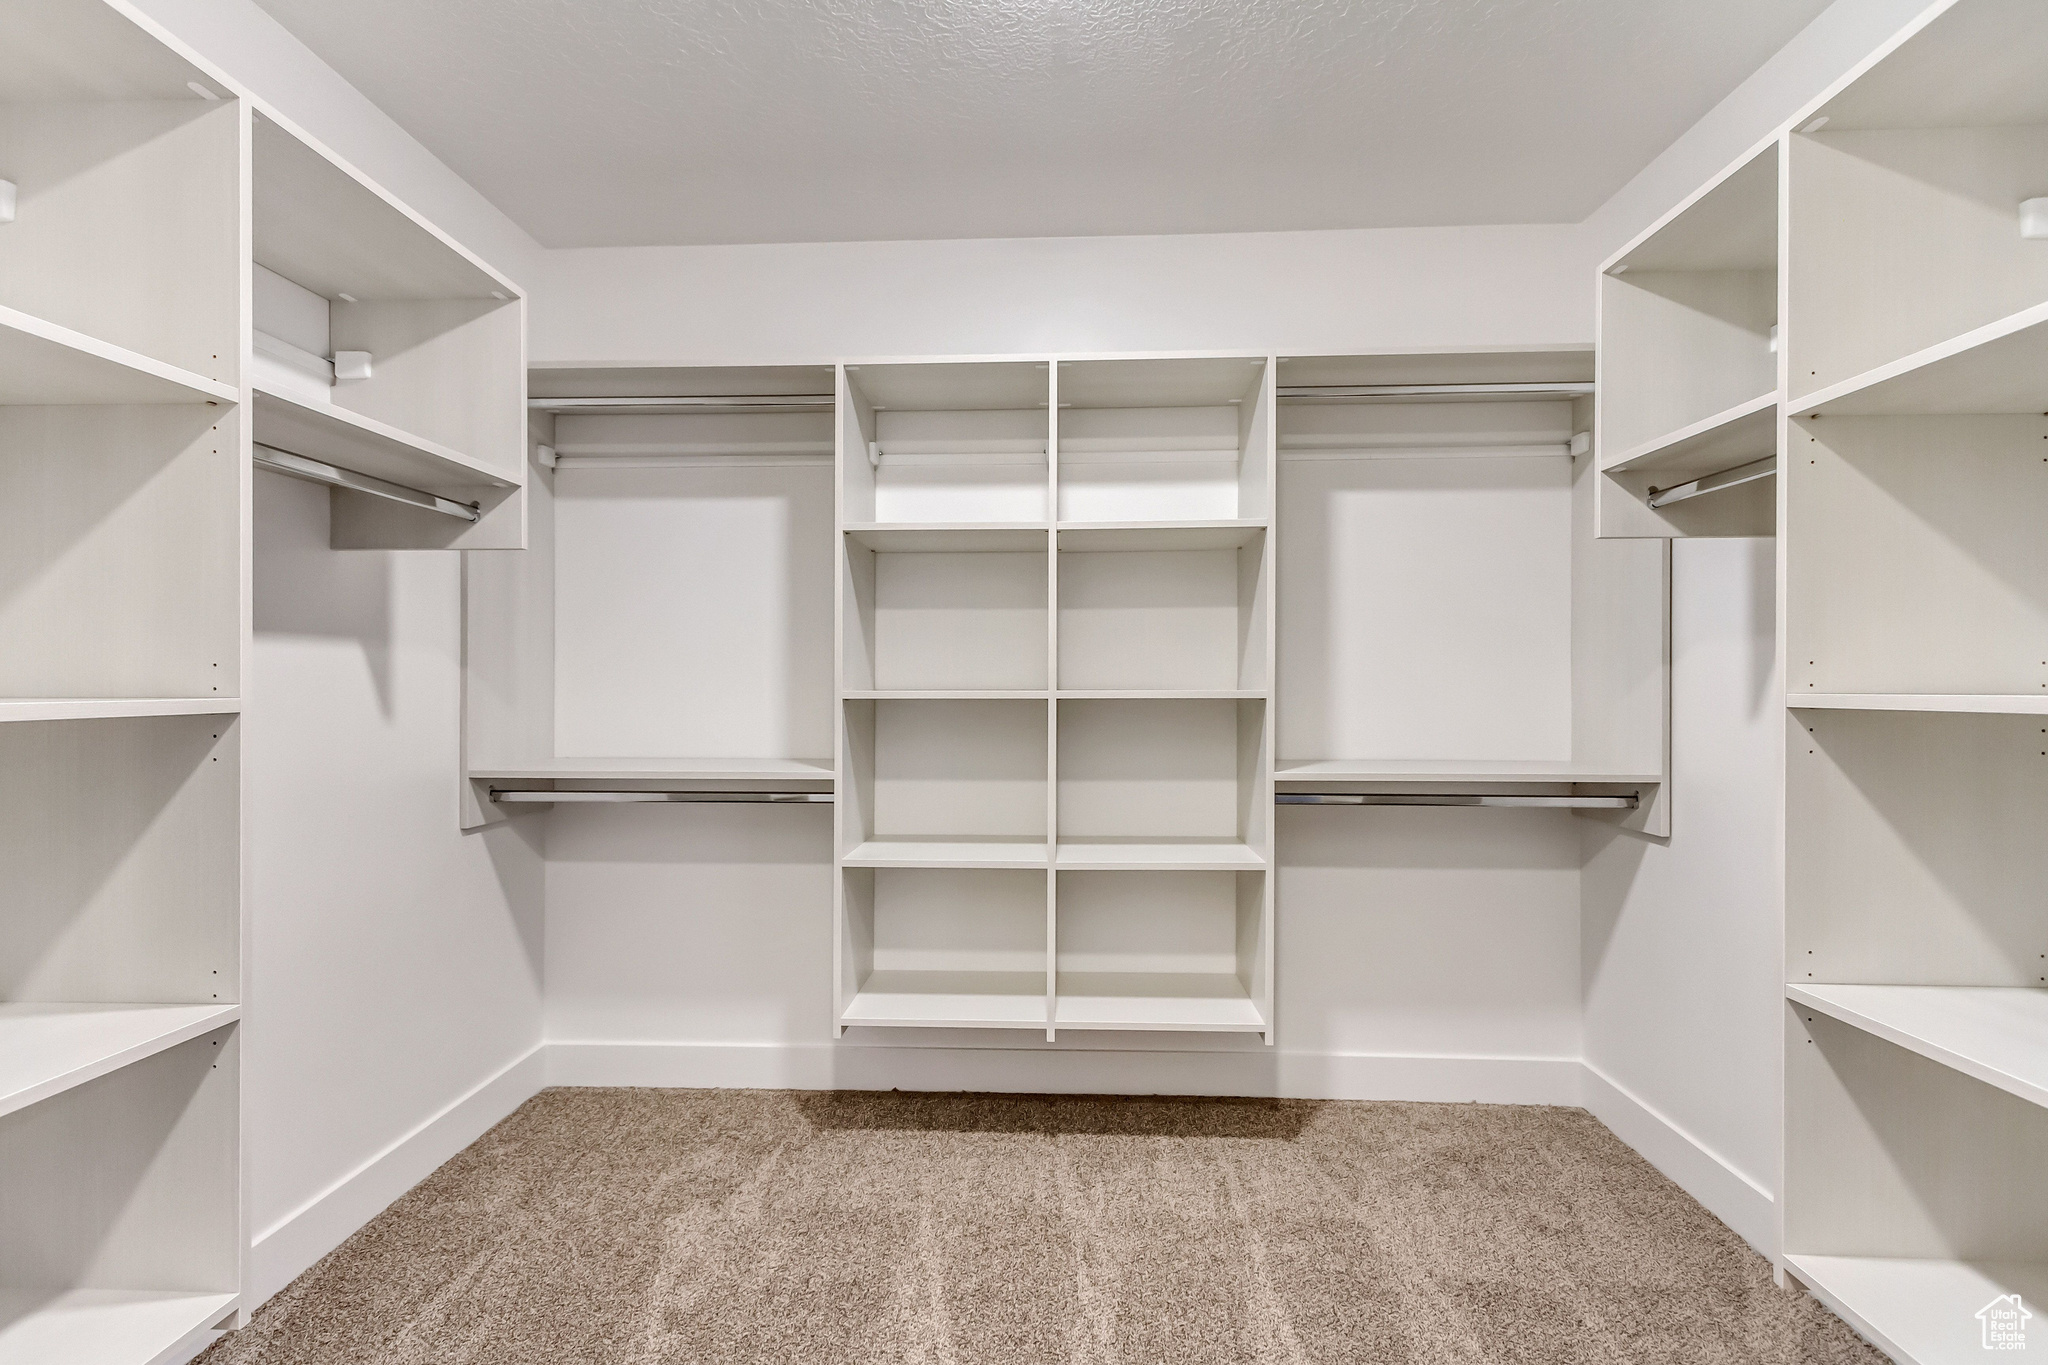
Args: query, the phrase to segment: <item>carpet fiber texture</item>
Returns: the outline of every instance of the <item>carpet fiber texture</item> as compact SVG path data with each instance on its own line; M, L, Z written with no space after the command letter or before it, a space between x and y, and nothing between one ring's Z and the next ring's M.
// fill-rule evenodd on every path
M1212 1362L1520 1363L1819 1362L1881 1365L1882 1358L1803 1293L1774 1288L1768 1264L1581 1109L1473 1105L561 1088L541 1093L329 1255L202 1358L206 1365L624 1365L795 1362L805 1365L1207 1365Z

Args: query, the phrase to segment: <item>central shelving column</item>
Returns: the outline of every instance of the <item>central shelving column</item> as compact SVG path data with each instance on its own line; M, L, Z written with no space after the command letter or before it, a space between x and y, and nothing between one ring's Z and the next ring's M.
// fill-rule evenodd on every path
M839 783L836 908L836 1021L846 1025L1247 1031L1271 1035L1272 365L1262 357L1156 360L962 363L847 365L840 379Z

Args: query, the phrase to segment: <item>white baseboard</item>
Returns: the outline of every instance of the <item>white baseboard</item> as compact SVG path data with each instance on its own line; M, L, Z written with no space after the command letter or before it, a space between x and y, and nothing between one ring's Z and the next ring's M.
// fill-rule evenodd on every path
M1585 1070L1585 1107L1609 1129L1767 1258L1777 1262L1779 1233L1773 1194L1727 1163L1687 1131L1588 1061Z
M1040 1093L1218 1095L1579 1105L1581 1101L1581 1065L1577 1059L1333 1054L1268 1050L1038 1049L991 1046L849 1046L826 1043L749 1045L621 1042L555 1042L548 1045L548 1085L959 1091Z
M428 1175L541 1090L546 1072L545 1045L538 1045L254 1237L245 1277L244 1303L254 1310Z

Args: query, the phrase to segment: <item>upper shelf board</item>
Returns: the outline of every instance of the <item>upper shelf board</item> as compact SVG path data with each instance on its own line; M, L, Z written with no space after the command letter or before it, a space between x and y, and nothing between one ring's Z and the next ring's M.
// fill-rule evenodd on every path
M214 98L233 97L228 85L199 67L133 17L127 5L98 0L31 0L0 7L0 104L69 103L170 100L198 102L207 98L191 87L196 82Z
M1899 694L1806 692L1788 694L1786 704L1791 709L1858 710L1976 714L2048 714L2048 693L2033 695L2009 694Z
M871 550L902 553L1011 552L1045 551L1049 545L1049 526L1044 523L868 523L847 525L844 532L852 542Z
M1827 133L1855 129L2023 126L2048 123L2048 7L2035 0L1953 0L1948 5L1936 5L1854 72L1839 92L1797 122L1803 130L1817 117L1825 117Z
M2048 410L2048 304L2041 304L1794 401L1793 415L1903 415L2040 413Z
M1626 270L1665 271L1746 271L1775 269L1778 252L1778 144L1775 138L1733 165L1622 251L1606 268L1611 275Z
M458 451L340 407L314 403L268 388L253 391L253 439L258 443L388 481L441 493L478 488L511 488L517 483Z
M239 394L235 388L124 349L0 305L0 405L55 405L236 403Z
M868 363L845 366L850 388L877 410L944 411L1011 411L1047 407L1050 397L1050 361L1010 361L1002 362Z
M2038 1105L2048 1106L2048 990L2029 988L1873 985L1801 985L1788 986L1788 996L1794 1001Z
M822 396L829 406L835 383L832 366L750 366L746 367L604 366L540 366L528 370L530 405L537 406L552 398L686 398L794 396Z
M553 780L592 783L617 781L641 784L704 782L758 782L791 781L832 783L835 770L823 761L768 758L620 757L558 757L509 766L474 768L468 774L474 780L499 782Z
M1279 357L1276 380L1281 387L1332 388L1367 386L1415 386L1593 382L1596 376L1593 350L1571 346L1548 346L1509 351L1487 350L1356 355L1304 355Z
M1670 486L1776 454L1778 398L1774 390L1678 431L1626 450L1602 467L1608 472L1655 469Z
M1267 361L1262 357L1192 357L1180 358L1078 361L1060 363L1057 396L1061 408L1145 408L1216 407L1249 400L1264 377Z
M511 299L515 287L358 172L272 119L259 116L254 121L254 258L260 264L330 300Z

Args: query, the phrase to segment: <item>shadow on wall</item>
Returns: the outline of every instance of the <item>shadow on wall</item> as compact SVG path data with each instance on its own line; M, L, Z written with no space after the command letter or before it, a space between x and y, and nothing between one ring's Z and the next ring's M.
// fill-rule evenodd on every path
M391 551L335 551L329 548L329 492L323 487L260 470L254 480L253 614L255 634L322 638L358 646L381 713L387 721L393 717L392 598L393 592Z

